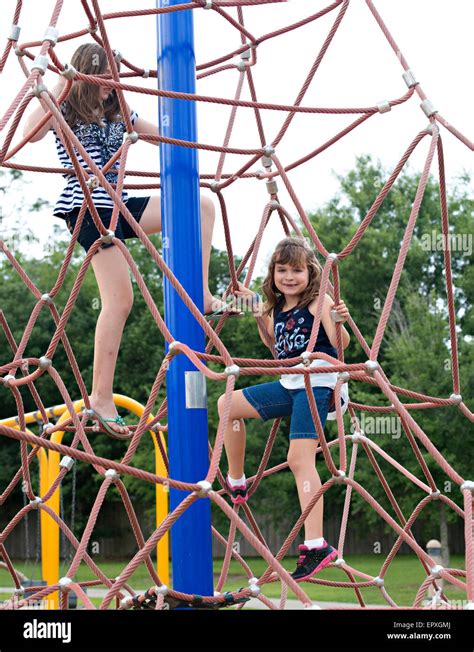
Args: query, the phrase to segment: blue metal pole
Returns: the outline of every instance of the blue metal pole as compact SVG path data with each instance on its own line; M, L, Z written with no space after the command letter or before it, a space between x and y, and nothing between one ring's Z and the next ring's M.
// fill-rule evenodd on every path
M199 309L203 309L202 261L201 243L199 174L197 150L164 144L160 145L160 161L162 196L163 248L165 261L182 284ZM184 355L180 354L173 359L167 374L168 426L168 446L170 462L170 477L184 481L197 482L205 478L208 470L208 429L207 410L202 393L204 379ZM179 591L203 595L213 595L212 540L209 498L200 498L173 524L171 532L173 588ZM158 45L158 83L160 89L195 93L195 61L192 11L180 11L157 15ZM204 351L204 334L170 283L164 279L165 321L175 340L183 342L195 350ZM159 98L159 122L162 135L190 141L197 141L196 108L193 102ZM170 505L173 510L187 496L184 491L170 489ZM177 4L182 0L157 0L157 8Z

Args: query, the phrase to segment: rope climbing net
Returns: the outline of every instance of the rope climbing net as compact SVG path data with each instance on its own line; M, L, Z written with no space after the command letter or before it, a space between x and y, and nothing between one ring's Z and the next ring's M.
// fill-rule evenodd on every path
M166 608L184 603L197 607L217 608L237 604L240 609L253 596L270 609L285 609L289 589L304 606L314 606L302 585L295 582L281 563L315 504L331 490L345 492L336 567L344 581L310 579L311 584L351 588L360 607L366 607L361 589L378 586L387 607L398 607L383 581L403 542L416 554L426 574L411 607L427 608L423 601L430 584L436 592L428 607L452 608L438 581L460 588L474 606L473 511L474 482L459 476L412 416L416 410L451 406L472 422L474 417L461 397L450 248L443 250L452 362L452 395L448 398L430 396L391 384L378 357L435 155L439 166L441 230L449 243L449 228L441 126L472 150L474 144L443 118L425 94L372 1L365 3L400 62L407 90L401 97L365 107L325 108L302 105L347 11L350 0L337 0L293 24L256 38L245 25L245 15L257 5L271 5L285 0L195 0L170 7L102 14L99 0L81 0L87 28L60 36L56 27L64 2L57 0L44 38L35 42L19 43L22 0L17 0L10 37L0 61L0 73L13 54L26 80L1 119L0 130L8 126L0 153L0 163L4 168L76 176L86 197L54 286L45 293L35 285L4 242L0 241L1 251L37 301L19 343L14 340L7 316L0 311L0 325L9 346L1 348L0 368L2 391L11 391L17 407L17 428L0 424L0 435L19 441L21 465L0 497L2 506L20 483L28 501L0 533L0 553L17 589L2 609L23 608L28 600L20 598L21 582L11 560L8 539L15 527L35 509L53 518L75 551L65 576L58 583L35 590L30 598L40 600L60 590L62 608L67 608L67 592L73 592L85 608L96 609L84 588L97 585L107 589L99 608L106 610L115 599L117 608ZM318 306L307 352L314 350L326 291L332 291L336 304L341 300L338 264L361 245L361 241L408 160L422 141L429 141L429 149L373 342L370 347L351 316L347 322L367 359L351 365L344 361L340 324L336 323L338 359L320 352L286 360L234 358L219 337L229 315L224 313L214 330L195 306L160 254L121 201L123 188L159 189L159 173L126 169L129 150L138 139L154 144L165 143L218 153L219 161L215 174L201 174L201 187L214 192L224 228L231 280L226 293L231 294L246 269L244 285L251 284L264 232L277 220L285 234L305 232L324 261ZM104 241L113 241L123 254L156 325L170 347L157 372L143 414L132 428L133 436L120 462L96 456L88 423L88 393L65 330L93 256ZM330 476L312 498L275 555L269 548L248 503L231 507L225 499L224 479L220 469L224 432L229 419L231 395L238 377L284 374L302 374L322 454ZM430 124L415 136L348 243L337 254L328 251L311 224L293 186L290 172L310 161L378 114L394 110L418 96ZM148 89L137 84L141 77L157 77L157 70L145 70L112 49L107 32L107 22L170 11L213 11L234 28L238 45L217 59L197 65L198 79L231 70L236 74L236 91L233 99ZM169 463L162 437L166 432L167 401L155 405L168 368L177 354L186 356L208 380L225 384L225 398L206 477L196 485L133 467L134 458L144 434L153 431L166 469ZM213 527L213 534L226 552L214 595L197 597L167 588L151 562L154 549L181 515L201 498L208 498L227 516L230 526L227 538ZM259 102L253 76L260 44L319 21L324 16L331 17L331 26L293 104L279 105ZM232 107L223 144L208 144L134 133L123 91ZM116 89L128 135L117 153L101 170L97 167L67 124L59 108L77 80ZM120 210L137 233L144 247L208 337L205 352L196 351L173 339L127 247L113 236ZM116 579L108 577L87 552L104 500L114 484L129 515L138 550ZM345 541L354 491L396 533L396 541L375 577L362 572L344 560ZM422 512L433 500L442 501L465 522L466 570L440 567L418 543L411 529ZM91 465L91 473L102 475L100 487L80 540L47 503L63 481L75 460ZM251 180L266 181L267 194L258 230L240 264L235 266L225 189ZM297 160L282 163L276 153L297 114L348 115L348 125ZM179 504L146 540L122 476L187 492ZM407 446L411 446L423 479L419 479L362 432L356 411L397 415L401 422ZM14 163L12 159L50 118L74 165L71 170ZM338 375L335 390L337 437L328 442L321 424L310 385L309 365L311 360L324 359ZM61 62L58 50L63 42L89 36L106 49L111 76L84 75ZM90 211L101 236L87 252L61 315L54 300L62 288L86 209ZM341 386L350 381L372 385L388 400L386 406L349 403L348 411L356 431L347 435L340 404ZM376 453L425 494L408 517L404 515L377 461ZM63 456L58 475L36 495L29 468L40 451L55 451ZM364 451L395 513L393 518L356 479L358 452ZM238 110L251 109L258 129L259 143L249 150L229 147ZM48 310L55 324L55 333L41 358L23 355L41 311ZM48 373L69 413L63 423L54 423L53 412L45 408L35 382ZM282 420L274 420L257 473L251 479L250 498L268 476L288 467L286 462L269 469L269 460ZM86 409L78 414L53 358L61 341ZM12 142L23 114L35 96L47 112L42 121L13 147ZM464 510L439 490L425 459L426 453L463 493ZM97 183L104 188L116 204L109 231L104 227L90 196ZM234 545L237 529L269 566L258 578ZM20 387L26 385L37 407L37 421L43 425L37 436L28 430ZM241 590L224 592L232 558L240 563L249 585ZM66 76L66 86L57 101L42 81L46 70ZM138 566L146 566L152 586L145 594L136 594L129 581ZM264 122L269 111L284 116L276 138L268 141ZM90 583L74 579L81 563L87 564L97 579ZM265 595L265 587L281 581L281 598L276 602ZM228 155L238 155L241 162L233 172L223 173ZM71 434L69 446L55 442L53 435L60 430ZM120 158L116 184L109 183L105 175ZM282 183L290 199L286 207L279 198L277 183ZM147 179L140 184L126 185L125 176ZM246 84L252 100L241 99ZM208 362L222 366L221 372L209 369ZM76 152L85 160L88 170L80 166ZM292 369L302 361L306 366Z

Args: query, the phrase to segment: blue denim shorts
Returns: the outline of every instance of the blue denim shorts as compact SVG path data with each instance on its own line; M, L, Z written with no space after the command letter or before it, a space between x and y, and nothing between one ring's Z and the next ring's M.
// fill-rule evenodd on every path
M248 401L257 411L263 420L273 419L280 417L291 416L289 439L319 439L311 415L306 389L288 390L279 381L275 381L252 386L243 389L243 394ZM322 426L324 429L333 392L331 388L318 386L312 388Z

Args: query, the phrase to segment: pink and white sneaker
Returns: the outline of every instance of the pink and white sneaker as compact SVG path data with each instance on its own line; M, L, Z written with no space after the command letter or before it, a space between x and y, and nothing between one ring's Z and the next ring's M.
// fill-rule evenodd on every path
M228 494L229 493L232 503L235 505L243 504L247 502L248 498L247 487L247 482L243 485L239 486L232 486L229 482L227 475L225 483Z
M297 564L297 568L291 575L297 582L309 579L337 558L337 551L325 541L323 547L311 549L303 545L299 545L300 555Z

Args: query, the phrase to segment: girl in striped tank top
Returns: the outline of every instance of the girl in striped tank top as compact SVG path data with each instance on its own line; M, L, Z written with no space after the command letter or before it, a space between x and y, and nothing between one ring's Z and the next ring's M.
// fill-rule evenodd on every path
M128 264L117 245L103 243L93 257L91 262L99 288L102 308L96 325L92 390L90 400L94 418L108 434L120 439L128 439L132 435L118 414L113 399L113 380L122 333L133 302L133 293ZM60 108L67 123L96 165L101 169L116 153L122 144L126 129L115 90L80 81L74 81L71 90ZM215 213L212 200L201 196L202 250L204 298L204 312L208 315L225 304L211 295L208 285L208 270ZM148 197L129 197L123 190L122 199L135 220L148 235L161 231L161 204L159 195ZM64 174L66 183L52 214L65 220L69 231L73 232L85 196L75 174ZM110 74L106 53L102 47L94 42L79 46L70 63L80 73L93 75ZM105 188L99 186L92 191L92 199L105 228L109 229L114 203ZM52 129L58 154L62 168L69 169L73 167L62 138L55 129L51 118L30 140L39 141ZM86 252L101 237L87 209L77 239ZM158 126L139 117L133 110L128 108L135 133L158 135ZM114 236L122 241L136 236L133 226L120 214ZM30 133L46 113L40 105L25 122L24 134ZM105 176L110 183L116 183L121 159L117 159ZM59 76L59 81L51 91L56 99L61 95L66 82L65 77ZM87 169L87 164L76 151L79 165Z
M226 488L234 505L247 502L247 483L244 471L245 442L246 436L244 418L273 419L286 416L291 416L289 438L288 464L295 478L302 513L321 486L315 462L318 437L313 422L302 374L284 374L280 380L256 385L233 392L229 418L224 441L230 471L226 479ZM267 300L264 305L258 296L242 285L236 295L248 299L251 295L254 314L261 317L259 328L262 340L267 346L270 339L276 357L282 360L300 357L308 346L318 299L322 271L314 253L302 238L288 237L279 243L272 257L263 288ZM305 534L304 545L300 545L300 556L293 577L296 581L307 580L336 558L338 553L323 537L323 499L319 498L304 522ZM331 316L331 310L335 310L340 321L345 321L349 314L343 301L336 305L327 293L324 298L321 321L314 350L337 359L335 324ZM338 374L330 372L310 374L311 386L323 429L327 419ZM346 383L341 392L342 410L347 409L348 399ZM345 349L351 340L348 331L342 326L342 344ZM316 359L311 362L311 368L331 365L327 360ZM224 395L218 401L219 414L223 411Z

